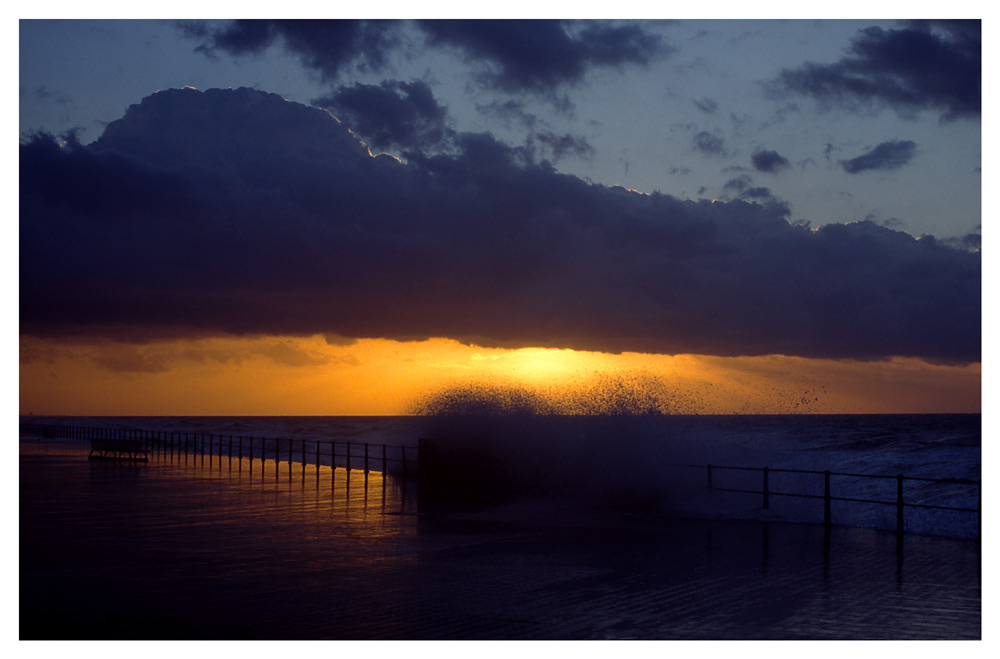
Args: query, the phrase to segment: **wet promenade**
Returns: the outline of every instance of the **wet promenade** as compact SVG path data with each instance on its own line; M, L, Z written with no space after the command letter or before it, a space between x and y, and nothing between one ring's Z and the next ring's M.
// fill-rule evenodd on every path
M25 639L871 639L975 639L981 636L980 559L976 542L907 535L900 554L892 533L834 527L826 543L823 527L776 523L675 520L658 516L576 510L552 504L520 504L485 511L445 512L420 506L414 482L404 488L373 473L287 465L202 457L155 454L145 466L87 460L87 443L22 440L20 447L20 638Z

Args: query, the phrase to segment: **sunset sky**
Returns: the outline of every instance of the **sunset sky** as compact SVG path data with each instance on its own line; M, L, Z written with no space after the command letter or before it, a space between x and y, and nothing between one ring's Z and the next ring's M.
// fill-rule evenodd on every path
M454 386L521 387L560 402L571 413L602 391L654 392L667 411L684 413L979 412L981 407L982 42L979 21L768 20L676 21L217 21L21 20L19 27L19 413L86 415L402 414L412 412L431 394Z

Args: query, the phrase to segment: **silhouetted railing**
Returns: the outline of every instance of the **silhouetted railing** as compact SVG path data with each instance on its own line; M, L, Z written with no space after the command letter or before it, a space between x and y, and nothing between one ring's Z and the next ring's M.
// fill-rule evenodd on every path
M704 470L706 478L706 489L711 492L722 492L752 494L761 497L761 509L769 510L771 497L790 497L823 501L823 524L828 527L833 524L832 502L849 502L891 506L895 507L896 517L895 532L901 536L905 531L904 512L906 508L941 510L977 514L977 539L981 538L981 481L968 479L911 477L900 474L895 476L843 472L794 469L741 467L713 465L675 464L670 466ZM977 494L977 508L914 502L904 497L904 484L908 481L968 487L975 486ZM844 478L895 481L895 498L888 500L836 495L831 480L835 478ZM771 485L771 475L777 473L811 475L822 476L822 493L776 491ZM760 474L760 489L720 486L716 474L721 471L756 472Z
M977 539L981 537L981 480L884 475L782 468L683 464L672 464L671 467L704 471L707 491L759 496L761 509L769 511L773 496L823 501L823 525L833 526L833 502L857 503L895 507L895 531L899 536L905 532L905 509L929 509L976 515ZM411 446L365 443L318 439L275 438L122 428L20 423L20 433L60 439L133 439L149 450L200 454L210 458L249 458L251 469L255 460L260 459L262 468L270 461L277 467L287 461L289 471L297 461L304 473L307 465L325 465L339 468L378 472L404 478L415 477L418 471L418 448ZM912 501L914 492L904 490L906 481L976 489L976 508ZM851 495L847 485L833 481L844 478L867 481L895 481L895 496L889 500ZM774 488L772 478L776 474L791 474L822 477L822 485L816 480L809 491L792 492ZM720 472L759 473L759 489L751 489L743 483L721 482Z
M74 426L68 425L20 423L20 433L58 439L126 439L139 441L142 447L151 451L165 451L206 455L210 461L215 457L248 458L251 464L259 458L262 464L287 462L291 470L292 463L300 463L304 472L307 465L324 465L353 470L373 471L404 478L416 477L417 448L411 446L300 438L278 438L124 428Z

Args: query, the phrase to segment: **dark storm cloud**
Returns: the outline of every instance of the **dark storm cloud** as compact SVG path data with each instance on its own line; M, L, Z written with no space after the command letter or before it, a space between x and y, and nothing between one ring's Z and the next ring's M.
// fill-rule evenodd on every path
M398 21L318 20L280 19L276 20L234 20L219 28L211 28L201 22L185 21L180 24L186 35L203 41L196 50L212 55L223 52L238 56L258 54L275 44L282 44L287 51L298 56L303 66L318 71L325 80L335 80L347 66L356 65L378 71L385 65L387 54L399 44Z
M453 137L454 132L448 127L445 109L437 103L429 87L425 82L417 81L407 83L393 80L376 85L357 84L341 87L329 95L312 101L316 105L327 108L337 117L346 120L349 127L371 145L380 149L387 149L394 146L409 150L436 146Z
M980 359L980 255L864 222L809 229L786 222L786 210L760 203L685 201L661 194L645 195L585 182L532 160L530 152L500 144L488 135L458 134L452 152L414 157L407 165L387 156L373 157L347 129L325 112L253 90L164 90L142 101L90 146L39 136L20 146L20 320L22 333L40 335L88 334L137 340L166 335L293 334L407 339L442 336L490 346L554 346L590 349L733 355L771 354L872 359L901 354L954 362Z
M644 66L657 56L669 53L672 49L644 23L531 20L430 20L408 21L298 20L238 20L219 28L210 28L204 23L186 22L181 25L188 36L201 40L198 50L208 53L226 52L235 55L259 53L278 42L298 56L305 67L319 71L325 79L334 80L349 66L358 65L377 71L383 67L389 54L403 44L405 25L411 25L424 35L430 47L454 47L469 61L487 65L481 80L509 91L550 92L560 85L578 82L592 67Z
M944 119L978 117L981 112L981 22L975 21L913 21L898 29L885 30L878 27L863 29L853 38L845 56L833 64L807 63L800 68L783 70L771 86L772 92L781 95L791 93L814 97L823 103L857 109L872 105L890 107L906 117L920 110L938 110Z
M759 150L752 154L751 159L753 167L758 171L772 173L790 166L790 162L784 157L773 150Z
M879 144L867 152L852 159L840 161L842 167L847 173L856 174L866 171L873 170L889 171L897 169L908 163L915 156L916 144L911 141L888 141Z
M615 24L600 22L544 20L448 20L444 21L421 21L418 26L428 34L432 44L456 47L469 59L484 62L492 66L485 79L503 89L547 92L561 84L578 82L591 67L613 67L625 65L647 65L655 56L670 52L670 48L642 23Z

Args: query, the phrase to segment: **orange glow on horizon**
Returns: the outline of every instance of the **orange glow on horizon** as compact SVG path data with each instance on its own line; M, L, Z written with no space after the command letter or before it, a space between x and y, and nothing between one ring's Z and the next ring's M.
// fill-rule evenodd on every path
M482 385L522 388L555 400L591 395L602 388L651 388L675 413L878 413L979 412L981 408L981 365L943 366L912 359L871 362L808 359L778 356L732 358L688 355L617 354L536 348L498 349L465 345L449 339L403 342L380 339L329 341L320 335L309 337L273 336L210 338L130 344L107 341L72 342L21 337L19 413L50 415L390 415L413 413L431 395L457 386Z

